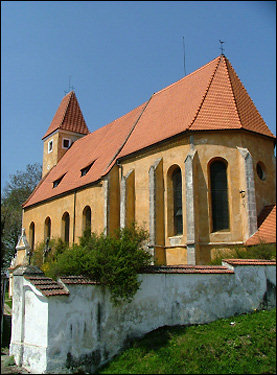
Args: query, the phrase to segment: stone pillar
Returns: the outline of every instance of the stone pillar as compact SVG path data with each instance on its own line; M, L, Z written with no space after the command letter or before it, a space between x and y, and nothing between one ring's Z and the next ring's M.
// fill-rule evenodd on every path
M155 261L159 264L165 264L164 235L164 192L163 175L163 171L162 158L160 158L151 166L148 173L149 173L149 231L150 237L149 248L151 253L154 257Z
M135 220L135 191L134 193L135 185L135 174L134 169L131 169L127 174L126 176L122 176L121 180L120 195L120 228L124 228L127 225L131 224L131 222Z
M187 263L190 265L196 265L196 240L195 217L195 203L194 180L194 167L193 167L196 151L192 148L189 152L185 160L185 175L186 197L186 212L187 234Z
M248 230L247 234L246 239L252 236L257 230L257 216L256 207L255 188L254 179L253 162L252 157L249 151L245 148L237 147L237 148L241 155L243 159L244 173L244 179L243 183L245 191L246 206L246 210Z

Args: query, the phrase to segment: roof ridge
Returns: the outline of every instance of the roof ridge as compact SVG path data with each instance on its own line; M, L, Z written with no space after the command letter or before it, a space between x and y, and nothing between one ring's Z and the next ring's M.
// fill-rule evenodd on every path
M178 80L179 81L174 82L168 86L156 92L154 92L152 96L156 95L164 91L165 91L173 86L177 85L178 84L185 79L190 76L204 69L208 66L212 64L215 60L220 59L221 55L216 58L212 60L208 63L194 71Z
M198 116L206 98L210 88L213 80L218 69L219 65L221 61L222 56L221 54L218 58L218 61L213 74L212 74L209 84L208 82L208 86L204 95L202 101L199 106L198 110L197 110L195 115L193 119L192 120L191 124L188 126L187 130L191 130L190 129L196 120Z
M232 96L234 97L235 106L240 122L240 128L238 129L246 129L259 134L264 134L259 129L255 131L256 130L250 129L247 125L247 121L244 121L243 118L245 116L242 109L243 108L239 109L239 102L238 104L239 97L236 98L235 91L235 86L234 88L235 83L233 79L232 81L231 75L231 73L241 86L242 91L245 96L250 102L253 106L253 109L255 109L257 116L261 119L263 124L267 129L271 135L267 135L276 138L267 125L264 119L261 114L258 110L254 102L248 93L244 85L235 70L230 62L227 58L228 57L224 56L227 70L228 76L230 83L232 92Z
M225 57L225 61L227 72L228 78L230 83L232 95L234 102L237 115L239 119L240 125L240 129L244 128L243 127L242 122L241 115L239 111L237 102L234 91L234 87L233 87L230 75L229 67L228 67L228 63L229 63L230 64L229 60L224 56ZM239 78L238 75L237 78ZM227 64L227 60L228 62Z
M66 114L70 103L72 97L74 93L72 90L71 92L66 95L70 95L69 98L66 108L65 108L62 120L60 126L62 125L65 119Z

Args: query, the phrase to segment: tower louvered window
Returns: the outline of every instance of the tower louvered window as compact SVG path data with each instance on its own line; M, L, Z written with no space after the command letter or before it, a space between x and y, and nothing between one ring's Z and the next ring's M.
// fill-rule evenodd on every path
M216 160L210 166L211 197L212 211L212 232L229 229L229 212L228 195L227 170L227 166L224 161Z

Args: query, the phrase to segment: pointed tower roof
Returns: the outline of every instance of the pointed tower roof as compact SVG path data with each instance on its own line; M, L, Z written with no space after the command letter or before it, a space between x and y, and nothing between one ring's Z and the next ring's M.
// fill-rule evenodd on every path
M63 98L58 109L55 114L51 123L46 133L42 138L43 139L47 137L55 131L59 129L70 131L75 133L87 135L89 132L78 102L75 94L72 90Z
M178 81L152 95L148 101L107 125L76 141L53 169L49 173L25 203L24 208L89 184L96 182L108 173L118 159L129 155L177 135L182 134L188 131L245 130L268 137L274 140L275 136L271 133L226 57L222 54L202 67ZM59 128L76 131L77 124L83 124L77 131L88 132L74 93L70 93L63 100L44 138ZM91 164L89 171L85 176L81 176L80 171ZM62 176L63 178L57 187L53 189L53 182ZM74 114L78 107L79 117ZM80 120L72 121L76 117Z

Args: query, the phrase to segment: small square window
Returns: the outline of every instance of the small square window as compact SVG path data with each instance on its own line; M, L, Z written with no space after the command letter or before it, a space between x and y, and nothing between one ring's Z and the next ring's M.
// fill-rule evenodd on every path
M64 149L68 149L70 147L71 143L70 139L64 138L63 139L63 147Z
M48 142L48 153L49 153L53 151L53 140L52 140Z

